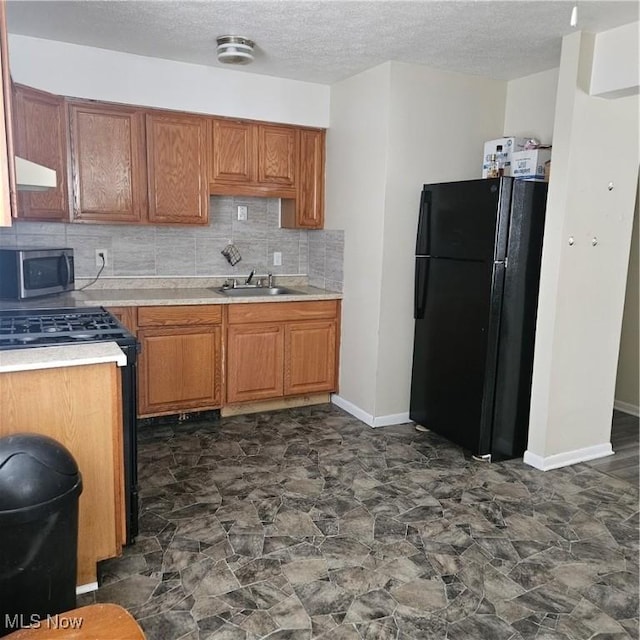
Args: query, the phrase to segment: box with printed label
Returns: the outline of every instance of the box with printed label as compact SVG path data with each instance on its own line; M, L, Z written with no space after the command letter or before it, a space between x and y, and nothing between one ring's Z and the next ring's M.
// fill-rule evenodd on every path
M487 177L487 172L489 168L492 154L496 154L499 164L504 170L504 176L512 175L511 170L511 156L513 152L523 150L524 146L528 139L517 137L505 137L484 142L484 150L482 174L483 179Z
M512 154L511 161L511 176L521 178L528 178L545 179L545 165L551 158L551 149L546 149L534 149L516 152Z

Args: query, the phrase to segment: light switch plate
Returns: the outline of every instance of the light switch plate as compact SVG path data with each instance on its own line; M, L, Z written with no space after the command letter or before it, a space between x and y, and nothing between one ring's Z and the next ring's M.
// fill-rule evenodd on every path
M282 253L280 252L274 252L273 255L273 265L276 266L281 266L282 264Z
M239 205L237 208L237 217L238 221L246 221L248 218L248 207L244 205Z

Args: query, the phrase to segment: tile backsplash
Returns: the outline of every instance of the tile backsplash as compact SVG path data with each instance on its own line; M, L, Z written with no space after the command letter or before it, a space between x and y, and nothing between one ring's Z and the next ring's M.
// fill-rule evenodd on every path
M255 269L257 273L269 273L285 275L303 274L308 276L311 285L342 292L344 231L294 230L279 228L280 199L212 196L210 203L210 223L205 227L175 227L69 223L53 223L16 220L11 228L0 228L0 246L67 246L74 249L77 278L94 278L97 272L95 254L97 249L107 249L110 263L105 268L101 276L126 278L139 277L242 276ZM237 247L242 258L234 267L229 264L220 252L231 241ZM237 221L237 205L247 205L248 221ZM273 254L277 251L282 253L282 266L273 266Z

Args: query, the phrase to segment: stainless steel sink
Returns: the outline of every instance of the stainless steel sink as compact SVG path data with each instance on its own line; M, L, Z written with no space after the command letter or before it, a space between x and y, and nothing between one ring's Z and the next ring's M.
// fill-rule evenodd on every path
M281 295L301 295L300 292L284 287L248 287L226 288L222 288L213 289L222 294L233 297L265 297Z

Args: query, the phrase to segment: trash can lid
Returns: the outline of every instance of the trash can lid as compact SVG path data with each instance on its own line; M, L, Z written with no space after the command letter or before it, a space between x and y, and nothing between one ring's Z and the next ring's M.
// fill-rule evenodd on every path
M49 501L70 491L80 480L77 463L70 452L60 443L50 437L38 434L22 433L0 438L0 511L14 510L37 505Z

